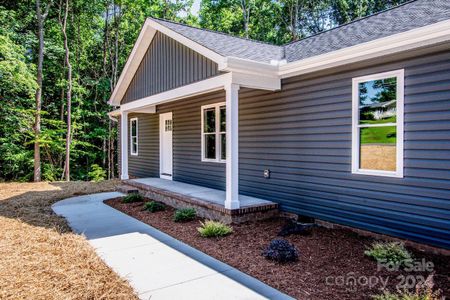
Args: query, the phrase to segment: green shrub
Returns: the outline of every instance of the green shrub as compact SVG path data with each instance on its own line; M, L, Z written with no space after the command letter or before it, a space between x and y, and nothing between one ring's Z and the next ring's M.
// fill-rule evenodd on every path
M159 211L164 211L165 209L165 205L162 203L154 201L149 201L151 202L146 202L144 205L144 209L149 211L153 213Z
M91 170L88 174L90 180L94 182L99 182L105 180L106 176L106 171L101 167L97 164L93 164L92 166L91 164Z
M136 193L131 193L124 197L122 200L123 203L130 203L141 202L143 201L143 197L140 194Z
M402 243L396 242L390 242L386 243L380 242L376 242L371 245L371 248L365 251L364 254L372 258L373 258L380 263L387 264L391 264L396 266L400 266L412 261L412 255L407 251Z
M415 293L403 292L399 294L395 294L388 292L386 292L380 295L373 296L373 300L438 300L442 299L440 295L440 293L436 292L434 293L430 291L426 292L418 292L416 291Z
M204 223L200 222L202 226L198 228L197 229L202 237L218 237L225 236L229 234L233 231L231 227L225 224L211 220L209 220Z
M185 222L193 220L196 218L196 213L195 209L191 208L184 208L182 209L178 209L175 213L173 218L175 222Z
M414 293L406 291L397 294L391 293L387 291L380 295L376 295L372 297L375 300L439 300L443 299L441 290L433 291L434 283L433 274L429 274L424 282L421 282L416 285Z

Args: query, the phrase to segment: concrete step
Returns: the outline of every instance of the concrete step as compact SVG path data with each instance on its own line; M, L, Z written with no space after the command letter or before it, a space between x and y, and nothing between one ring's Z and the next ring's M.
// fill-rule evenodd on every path
M126 185L120 185L116 187L116 191L126 194L138 193L139 191L138 189L132 186Z

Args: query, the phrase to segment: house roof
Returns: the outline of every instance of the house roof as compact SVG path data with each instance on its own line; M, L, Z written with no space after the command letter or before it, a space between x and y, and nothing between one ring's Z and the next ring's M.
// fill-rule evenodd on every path
M281 60L284 56L284 51L283 47L249 39L242 38L219 32L194 27L156 18L149 18L160 24L205 47L225 57L230 56L266 63L270 63L271 60Z
M289 62L295 61L337 50L396 34L450 19L450 0L416 0L358 20L307 38L285 45L286 59Z
M223 33L189 26L160 19L150 18L162 25L207 48L225 57L235 57L269 64L272 60L292 62L360 44L417 28L429 25L450 19L450 0L415 0L367 17L356 20L338 27L303 39L280 46L238 37Z

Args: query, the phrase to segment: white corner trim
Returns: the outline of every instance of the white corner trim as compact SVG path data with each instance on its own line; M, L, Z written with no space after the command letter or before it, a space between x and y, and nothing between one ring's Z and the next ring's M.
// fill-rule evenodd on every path
M130 135L130 155L134 156L138 156L139 150L139 122L137 117L134 117L129 120L130 131L129 129ZM137 144L136 152L133 151L133 138L134 136L132 134L132 122L135 121L136 123L136 146Z
M305 59L279 66L279 75L283 78L291 77L320 70L328 68L372 58L434 44L450 40L450 20L446 20L434 24L389 36L372 41L364 43Z
M221 153L222 153L220 136L221 136L220 125L220 107L226 106L226 102L217 103L211 104L201 106L201 161L203 162L222 163L226 163L226 158L225 160L221 159ZM216 159L211 159L205 158L205 137L208 133L204 133L204 110L208 109L213 107L215 110L215 132L213 133L216 137Z
M404 69L397 70L353 78L352 83L352 166L351 166L353 175L354 174L380 176L403 178L404 173ZM377 80L391 77L397 77L397 118L396 123L397 131L396 154L396 171L368 170L359 168L360 158L360 144L359 109L359 91L358 87L359 83L373 80ZM391 123L387 123L380 126L392 125Z

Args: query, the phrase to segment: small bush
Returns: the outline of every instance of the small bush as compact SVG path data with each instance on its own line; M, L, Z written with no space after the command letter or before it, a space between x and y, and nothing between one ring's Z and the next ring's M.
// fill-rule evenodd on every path
M91 170L88 174L90 180L94 182L99 182L105 180L106 176L106 171L101 167L97 164L93 164L92 166L91 164Z
M376 242L371 245L371 248L365 251L364 254L374 259L380 263L387 264L391 264L395 266L400 266L412 261L412 255L407 251L402 243L396 242L390 242L386 243L380 242Z
M268 247L264 250L262 254L265 258L279 262L284 263L298 260L299 253L295 246L286 240L281 239L277 239L271 241Z
M152 213L159 211L164 211L165 209L165 205L162 203L154 201L149 201L151 202L146 202L144 205L144 210L146 210Z
M176 222L185 222L193 220L196 218L196 213L195 209L191 208L182 208L184 209L179 209L175 212L173 220Z
M287 236L292 234L307 235L311 234L313 226L314 228L316 224L309 223L311 224L306 224L297 222L293 220L288 220L281 230L278 234L278 236Z
M211 220L209 220L204 223L200 222L202 226L198 228L197 229L202 237L218 237L225 236L229 234L233 231L231 227L225 224Z
M143 197L140 194L136 193L131 193L124 197L122 200L123 203L130 203L141 202L143 201Z
M414 293L406 291L397 294L391 293L387 291L380 295L376 295L372 297L375 300L438 300L443 299L441 290L433 291L434 285L434 275L430 274L425 281L420 283L416 285Z

